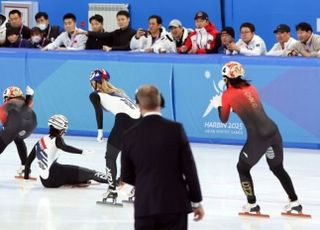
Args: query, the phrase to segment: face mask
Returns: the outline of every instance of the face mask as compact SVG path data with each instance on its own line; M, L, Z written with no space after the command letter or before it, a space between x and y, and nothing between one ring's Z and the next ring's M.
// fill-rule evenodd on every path
M48 27L47 26L46 24L37 24L37 27L41 29L39 30L44 30Z
M32 43L39 43L41 40L41 36L35 35L37 36L33 36L31 37Z

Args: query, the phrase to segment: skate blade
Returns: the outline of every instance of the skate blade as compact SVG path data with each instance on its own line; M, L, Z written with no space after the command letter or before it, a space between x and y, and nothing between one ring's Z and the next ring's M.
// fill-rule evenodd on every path
M38 178L34 177L29 176L29 180L33 180L36 181L37 179ZM24 176L15 176L15 179L24 179Z
M113 207L123 207L123 204L121 203L116 203L110 202L106 201L108 202L100 201L96 201L96 204L108 206Z
M281 214L282 216L291 217L307 218L312 218L312 216L310 214L298 213L282 212Z
M243 212L239 212L240 217L241 216L254 217L266 218L270 218L270 215L266 214L256 213Z
M68 184L64 185L64 187L75 188L85 188L91 186L100 185L100 183L98 182L93 182L89 183L85 183L73 184Z

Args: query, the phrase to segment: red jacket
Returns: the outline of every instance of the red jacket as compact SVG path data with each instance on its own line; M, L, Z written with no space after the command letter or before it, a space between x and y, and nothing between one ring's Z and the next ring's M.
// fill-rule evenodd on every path
M197 54L201 54L210 53L214 51L217 47L218 46L217 41L218 43L217 39L219 32L215 26L215 25L210 22L209 23L209 24L203 28L199 29L195 29L195 31L189 34L189 35L186 41L185 45L187 48L187 52L188 52L193 48L197 48ZM181 47L177 52L181 53Z

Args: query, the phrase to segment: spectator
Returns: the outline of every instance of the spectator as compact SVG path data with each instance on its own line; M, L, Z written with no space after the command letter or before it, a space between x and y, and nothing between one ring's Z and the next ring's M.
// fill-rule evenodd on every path
M195 31L191 33L190 34L187 39L185 45L184 45L177 51L180 53L194 53L198 54L213 53L217 53L218 49L220 45L220 41L218 38L219 31L218 31L213 23L209 21L209 18L207 13L202 11L198 11L200 12L197 12L194 18L196 27Z
M143 52L154 52L154 46L161 41L161 39L165 37L167 33L164 27L162 27L162 19L160 16L156 15L151 15L148 20L149 22L149 26L147 31L140 28L138 30L131 40L130 45L131 50Z
M234 52L228 48L231 43L235 43L235 33L233 28L231 27L226 27L224 28L223 28L220 35L221 45L218 50L218 53L223 54L230 55Z
M8 40L6 47L13 48L32 48L32 44L27 40L20 37L20 32L18 28L9 27L6 31L6 35Z
M22 19L22 15L20 11L18 10L11 10L9 13L9 24L7 24L9 28L10 27L17 28L19 32L20 37L24 39L30 39L30 28L24 25L23 26Z
M236 44L232 43L229 45L229 49L233 51L233 54L239 54L247 56L255 56L264 55L266 52L266 47L265 43L262 38L255 34L255 27L252 23L248 22L244 22L240 27L240 31L241 37L237 43Z
M170 34L168 34L164 37L161 40L158 44L154 46L154 52L159 53L177 53L180 48L185 44L187 38L192 31L191 29L187 29L183 27L181 22L176 19L174 19L170 21L169 26Z
M50 43L54 41L59 35L61 31L59 26L55 26L50 24L48 16L49 15L45 12L39 12L35 15L35 19L37 23L37 27L39 27L43 33L43 37Z
M64 23L65 31L58 36L55 41L51 43L42 49L44 51L57 49L60 50L84 50L85 48L86 43L87 39L86 35L82 34L79 34L75 31L82 31L81 29L77 29L76 26L76 19L75 15L71 13L68 13L64 15L63 19ZM63 45L65 47L60 47Z
M89 20L91 27L93 33L103 34L104 32L103 24L104 20L102 16L98 14L94 14L96 15L91 16ZM102 38L99 38L99 36L92 36L88 36L88 40L87 39L86 45L86 49L102 49L103 45L106 45L107 43L106 39ZM88 32L88 35L91 33L89 32Z
M135 186L135 199L134 204L135 226L135 230L149 229L147 230L164 229L187 230L188 213L193 211L195 216L196 221L200 220L204 217L204 212L201 204L202 198L196 167L187 137L184 130L183 126L179 123L162 118L160 113L161 103L161 97L158 89L153 86L147 85L139 88L136 96L142 117L141 121L126 132L123 137L121 163L121 181Z
M31 39L30 39L33 46L33 48L40 48L40 49L44 47L49 44L49 42L46 37L42 36L44 35L42 30L38 27L33 27L31 30Z
M298 55L306 57L320 57L320 35L318 35L314 34L311 25L307 23L303 22L302 22L297 25L296 26L296 30L298 38L299 41L293 45L292 49L289 54L289 56L296 56Z
M7 20L5 16L1 14L0 15L0 46L5 43L6 39L6 28Z
M291 37L290 28L288 25L284 24L281 24L277 26L277 27L274 31L275 35L276 33L276 38L278 42L274 44L270 51L268 51L266 55L275 56L287 56L290 51L292 50L294 43L298 42L293 38Z

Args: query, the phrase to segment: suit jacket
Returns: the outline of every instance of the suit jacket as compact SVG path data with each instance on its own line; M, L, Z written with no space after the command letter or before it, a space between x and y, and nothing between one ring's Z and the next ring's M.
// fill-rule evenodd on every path
M200 202L202 198L197 172L191 149L182 125L178 123L165 119L158 115L150 115L143 118L134 126L127 131L123 137L123 146L121 160L121 179L125 182L135 186L135 217L142 217L160 214L181 213L188 213L192 211L191 206L191 202Z

